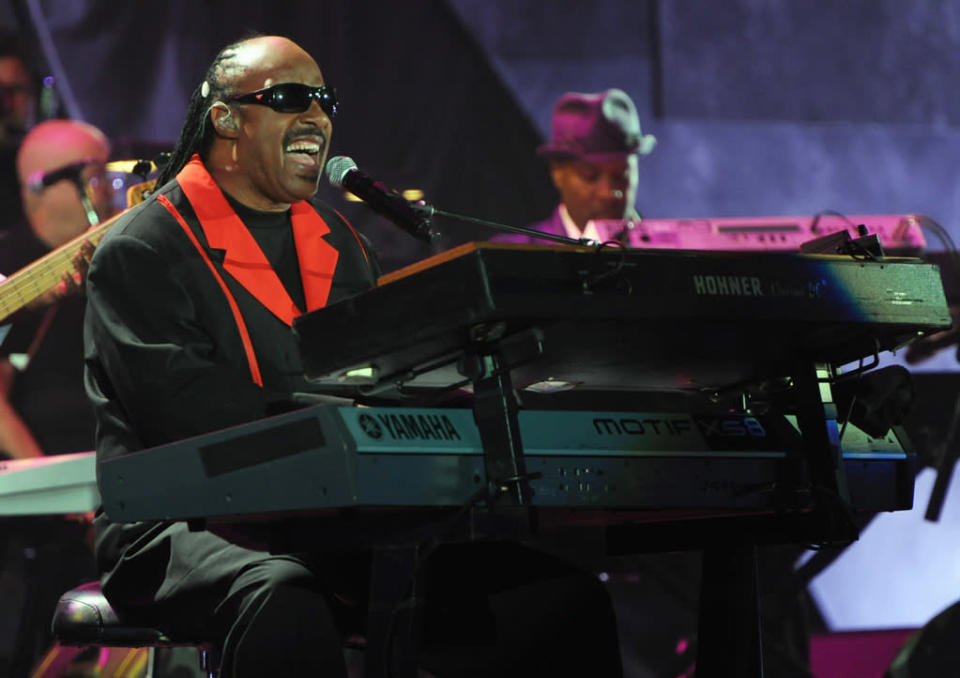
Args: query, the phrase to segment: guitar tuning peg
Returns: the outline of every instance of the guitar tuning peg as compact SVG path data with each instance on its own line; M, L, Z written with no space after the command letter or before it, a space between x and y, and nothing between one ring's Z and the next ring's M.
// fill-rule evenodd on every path
M142 180L146 181L150 173L155 167L154 163L148 160L141 159L137 161L131 169L131 173L139 176Z

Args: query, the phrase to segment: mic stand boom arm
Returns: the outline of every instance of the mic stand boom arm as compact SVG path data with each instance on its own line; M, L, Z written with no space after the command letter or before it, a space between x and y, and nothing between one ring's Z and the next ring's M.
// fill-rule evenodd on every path
M591 245L596 243L588 239L576 239L564 236L547 233L527 228L508 225L449 212L437 208L431 205L423 203L411 203L411 207L417 212L424 215L428 219L435 215L439 215L466 222L478 224L498 231L523 235L533 238L566 244L579 245Z

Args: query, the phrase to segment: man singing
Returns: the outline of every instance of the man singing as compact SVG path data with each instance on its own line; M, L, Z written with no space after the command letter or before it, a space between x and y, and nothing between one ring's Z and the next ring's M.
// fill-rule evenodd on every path
M178 146L153 196L123 217L99 245L88 272L86 328L86 387L96 410L98 460L269 416L292 407L292 394L312 390L305 379L291 325L295 317L372 288L377 270L361 239L331 208L311 202L328 152L337 101L312 56L286 38L262 35L227 46L216 58L193 95ZM361 631L360 595L354 596L363 558L322 554L272 554L176 523L111 523L103 513L97 517L97 552L104 593L124 619L161 626L179 635L211 639L221 648L221 676L346 676L340 638ZM427 588L422 665L437 675L621 675L615 627L608 600L599 584L560 562L512 545L465 545L437 550L426 565Z

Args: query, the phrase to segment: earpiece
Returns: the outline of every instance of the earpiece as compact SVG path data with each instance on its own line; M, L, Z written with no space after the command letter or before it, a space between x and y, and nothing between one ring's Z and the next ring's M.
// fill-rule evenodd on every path
M232 110L225 103L218 101L213 104L212 108L222 107L225 111L224 115L214 119L214 125L219 130L225 130L237 131L237 126L232 117Z

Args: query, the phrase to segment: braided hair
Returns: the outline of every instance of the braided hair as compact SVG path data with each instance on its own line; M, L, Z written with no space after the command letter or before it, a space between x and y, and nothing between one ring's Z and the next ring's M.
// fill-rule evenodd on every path
M226 46L217 55L205 73L203 81L195 89L190 98L184 123L177 144L158 175L156 186L162 186L177 175L195 153L205 159L214 138L215 133L209 114L212 102L226 98L230 90L227 74L229 63L236 56L238 46L255 36L250 36Z

